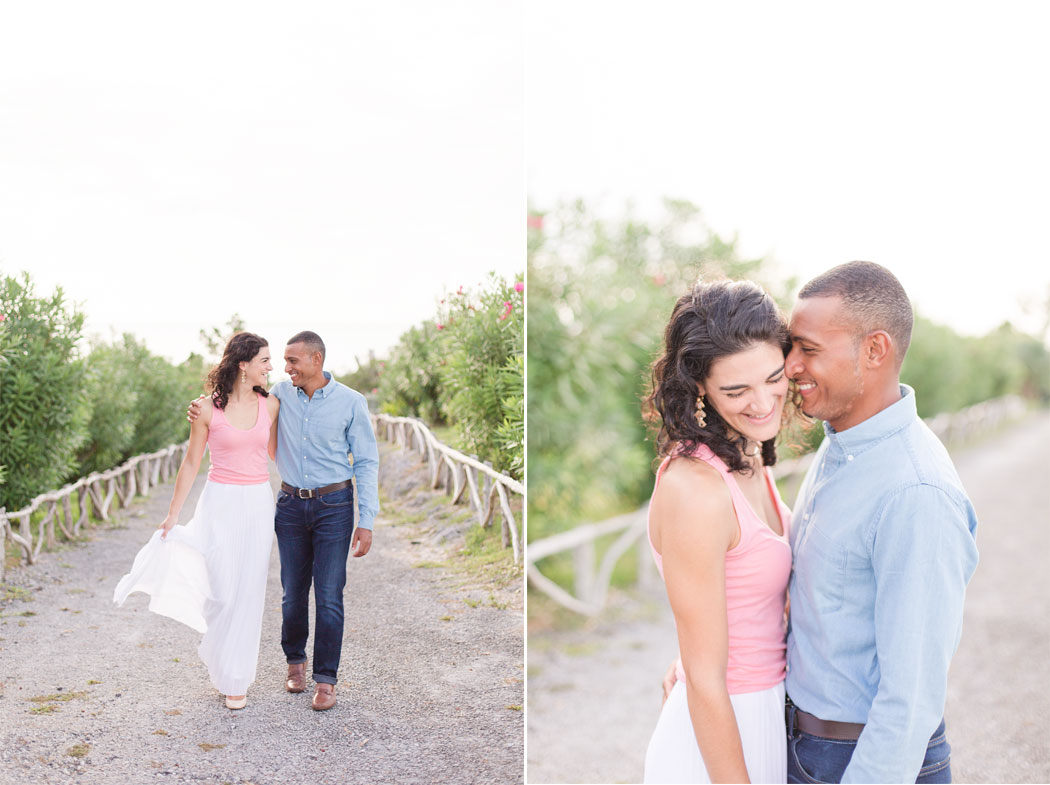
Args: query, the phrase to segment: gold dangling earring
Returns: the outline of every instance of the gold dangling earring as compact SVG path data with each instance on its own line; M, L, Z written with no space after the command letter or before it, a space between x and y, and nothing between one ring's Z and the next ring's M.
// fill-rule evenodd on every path
M699 427L704 428L706 425L705 407L703 395L699 395L696 400L695 417L697 423Z
M247 382L247 380L246 371L242 369L241 380L242 384Z

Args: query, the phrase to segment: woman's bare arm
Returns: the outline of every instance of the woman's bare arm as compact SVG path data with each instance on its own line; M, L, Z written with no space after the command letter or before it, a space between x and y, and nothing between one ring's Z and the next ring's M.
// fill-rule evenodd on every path
M271 460L276 460L276 453L278 433L278 422L280 402L272 393L266 400L271 422L268 444L268 453Z
M661 553L668 595L675 619L685 677L687 701L696 739L712 782L749 782L736 719L727 688L728 634L725 582L725 553L739 541L739 528L728 489L719 474L705 464L679 459L666 469L651 508L655 545Z
M205 399L199 417L192 422L188 448L178 472L168 514L158 528L163 530L162 539L176 525L183 506L198 473L205 448L213 410L211 399Z

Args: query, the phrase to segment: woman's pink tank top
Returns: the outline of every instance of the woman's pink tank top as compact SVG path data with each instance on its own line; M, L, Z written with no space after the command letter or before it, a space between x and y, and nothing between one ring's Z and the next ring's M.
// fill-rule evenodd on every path
M245 485L256 484L269 481L268 458L267 448L270 428L270 418L263 395L258 395L258 413L255 425L247 430L238 429L230 424L222 410L215 406L207 440L210 452L210 465L207 480L223 484Z
M768 466L765 470L766 483L779 514L783 535L779 537L755 512L739 487L731 471L706 445L701 445L693 455L719 470L728 486L740 528L740 542L726 553L726 596L728 627L727 687L730 694L756 692L775 686L784 679L786 670L786 633L785 602L792 561L789 539L790 511L780 498ZM653 546L650 535L649 544L659 571L663 575L662 557ZM664 460L657 473L655 489L673 456ZM677 666L678 679L684 681L685 674L680 659Z

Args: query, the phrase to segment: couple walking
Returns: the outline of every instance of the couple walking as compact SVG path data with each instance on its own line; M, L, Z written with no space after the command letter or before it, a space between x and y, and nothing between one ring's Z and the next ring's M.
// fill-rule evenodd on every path
M281 565L282 601L282 645L288 664L287 691L297 693L305 691L310 587L315 589L315 629L313 655L314 710L326 710L336 704L335 690L343 637L343 594L348 553L363 557L371 548L373 520L378 512L378 452L364 397L338 382L324 369L325 346L318 334L304 330L291 338L284 350L285 370L291 378L266 391L267 377L272 368L270 348L263 338L245 331L232 336L206 383L211 395L192 402L188 416L192 423L188 449L178 473L168 514L115 589L114 601L120 604L135 590L151 594L149 609L182 622L204 634L198 651L229 709L243 709L256 674L269 559L276 530ZM206 445L211 450L208 477L192 518L186 526L175 525L198 472ZM275 459L283 484L274 504L267 459ZM360 521L354 527L353 484L356 476Z
M674 612L681 656L665 677L665 702L646 754L645 782L950 782L950 761L943 717L949 664L960 639L965 588L977 565L976 516L945 449L917 415L914 391L898 381L912 328L912 307L900 283L888 270L872 263L852 262L827 271L802 288L788 325L770 298L750 282L700 284L678 301L665 332L665 353L653 366L653 387L647 402L659 425L658 450L662 458L649 511L648 536ZM825 437L800 488L793 515L778 497L771 472L780 425L797 409L824 422Z

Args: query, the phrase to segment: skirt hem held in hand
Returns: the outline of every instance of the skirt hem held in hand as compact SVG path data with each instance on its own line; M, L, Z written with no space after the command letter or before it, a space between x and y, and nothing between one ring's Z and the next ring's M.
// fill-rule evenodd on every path
M158 529L136 556L130 573L123 577L114 591L114 602L122 605L130 593L140 591L150 595L149 610L179 621L204 634L197 652L207 667L212 684L224 695L242 695L255 678L258 657L268 569L274 534L274 496L269 482L250 485L221 484L208 480L200 496L192 519L184 526L175 526L163 540Z

